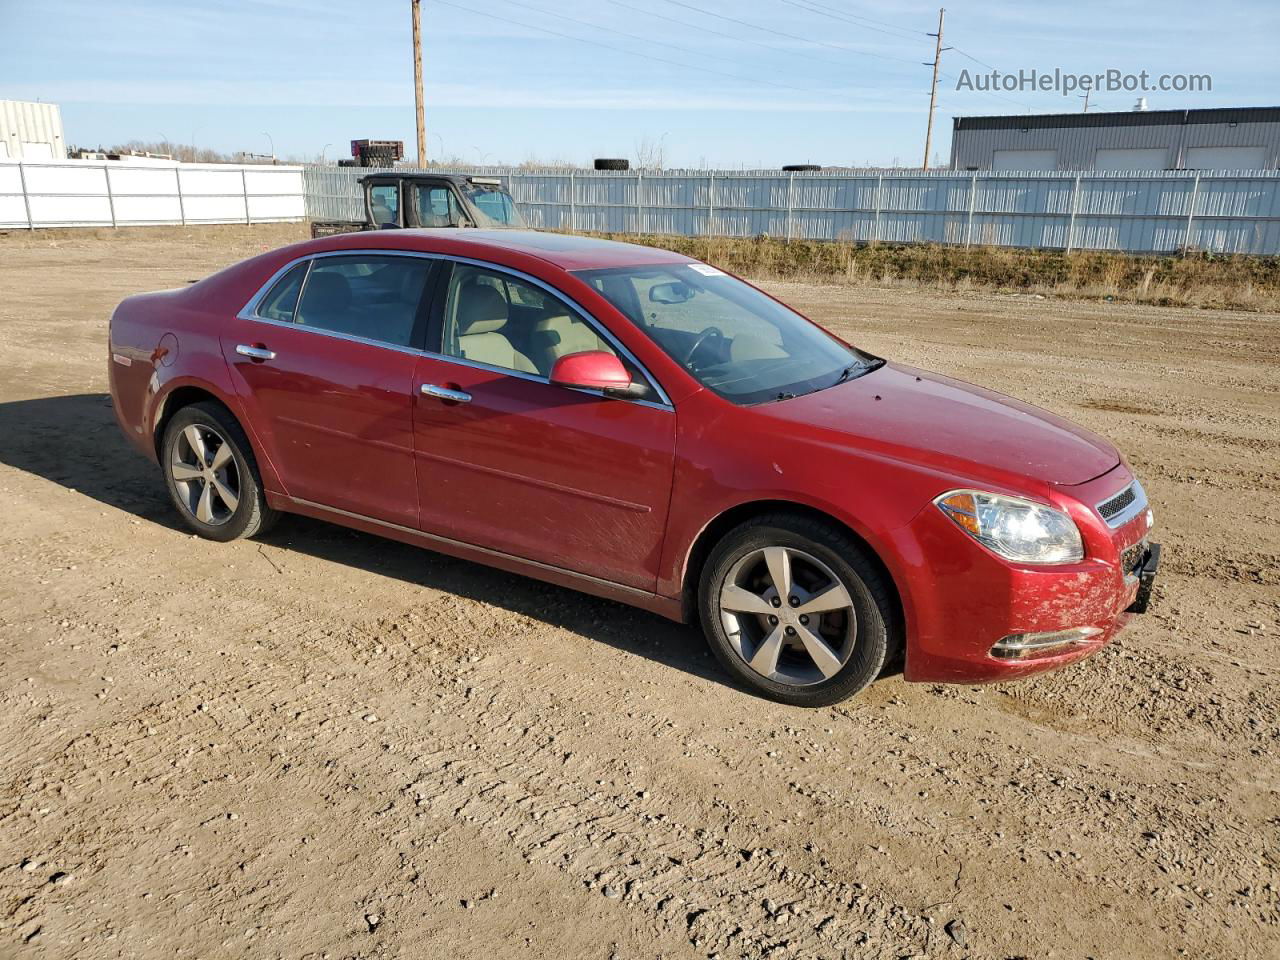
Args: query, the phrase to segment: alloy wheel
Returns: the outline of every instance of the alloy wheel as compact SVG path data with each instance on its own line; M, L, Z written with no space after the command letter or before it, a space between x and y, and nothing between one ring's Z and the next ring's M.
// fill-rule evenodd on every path
M771 546L749 552L731 567L718 595L720 617L732 647L751 670L775 682L798 686L810 686L833 678L849 661L855 645L857 618L849 591L830 567L811 554L793 547Z
M239 506L241 489L239 469L230 444L218 431L204 424L190 424L183 429L172 445L170 471L182 505L201 523L216 526L230 521Z

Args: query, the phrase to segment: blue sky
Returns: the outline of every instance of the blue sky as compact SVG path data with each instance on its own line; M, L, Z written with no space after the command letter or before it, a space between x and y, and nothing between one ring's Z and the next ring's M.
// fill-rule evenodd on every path
M919 164L926 118L929 72L937 5L918 2L805 0L423 0L428 151L473 162L589 162L593 156L634 156L641 140L661 145L666 166L768 167L794 161L830 164ZM409 0L236 0L183 3L152 0L0 0L0 97L61 103L68 144L164 139L220 149L307 156L343 154L357 137L414 140ZM1212 93L1148 93L1151 109L1280 103L1280 3L1168 3L965 1L948 3L943 71L934 153L946 160L952 115L1079 111L1079 99L1043 92L988 94L954 90L960 70L1062 69L1082 73L1106 70L1212 74ZM1095 94L1090 108L1129 109L1134 94Z

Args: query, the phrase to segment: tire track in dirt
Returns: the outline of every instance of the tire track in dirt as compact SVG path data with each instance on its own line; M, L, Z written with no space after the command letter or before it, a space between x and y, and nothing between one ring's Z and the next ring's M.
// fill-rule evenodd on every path
M470 697L449 704L449 711L484 725L486 742L454 746L421 758L404 793L439 816L477 824L488 841L514 846L527 860L554 865L588 887L643 909L668 928L686 931L690 944L708 956L897 957L922 949L930 933L921 918L865 888L828 879L788 866L771 849L737 845L749 841L714 835L647 808L648 791L626 795L584 786L584 762L564 754L553 737L534 732L530 716L506 711L497 697L481 703ZM488 739L495 736L503 741L497 748Z

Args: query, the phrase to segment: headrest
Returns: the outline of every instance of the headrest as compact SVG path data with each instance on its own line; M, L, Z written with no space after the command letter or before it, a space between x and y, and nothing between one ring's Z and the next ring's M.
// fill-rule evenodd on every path
M501 293L491 286L471 283L460 290L460 301L457 311L459 335L469 335L496 332L508 321L508 305Z
M313 270L312 275L307 279L305 299L308 305L314 304L326 313L343 311L351 306L351 289L346 277L335 272L323 270Z
M535 325L535 331L555 331L572 324L581 322L576 318L568 314L556 314L541 318Z

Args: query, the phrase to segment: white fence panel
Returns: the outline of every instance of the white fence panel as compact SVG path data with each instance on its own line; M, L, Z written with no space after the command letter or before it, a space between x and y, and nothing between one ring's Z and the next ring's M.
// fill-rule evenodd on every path
M73 166L62 164L28 164L22 164L28 193L32 195L60 195L93 194L105 196L107 187L105 170L103 166Z
M31 163L0 161L0 227L113 226L197 223L267 222L305 219L305 202L302 168L204 164L107 162L66 160Z
M107 170L116 225L145 225L181 222L183 215L182 205L178 192L178 177L176 168L156 167L108 167Z
M40 226L69 226L112 225L111 203L105 193L99 196L81 195L28 194L28 201L32 223Z
M0 227L25 227L29 226L21 172L16 163L0 163Z

